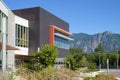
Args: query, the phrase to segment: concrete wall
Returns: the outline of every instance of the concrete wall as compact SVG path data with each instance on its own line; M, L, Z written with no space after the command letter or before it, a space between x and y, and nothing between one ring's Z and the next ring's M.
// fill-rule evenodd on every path
M15 67L15 56L14 51L8 51L7 56L7 69L14 69Z
M15 16L9 9L8 16L8 44L15 46Z
M4 14L8 16L8 8L2 0L0 0L0 9Z
M15 46L15 16L12 12L12 11L9 10L8 13L8 44L13 45L11 46ZM14 69L15 61L15 56L14 51L10 50L9 50L7 52L7 68Z
M14 28L14 22L15 22L14 18L14 14L13 14L11 10L10 12L10 9L6 6L4 2L0 0L0 9L8 18L8 25L7 23L8 27L8 44L10 44L14 46L15 40L14 40L15 38L14 33L15 35L14 31L15 33ZM7 65L6 63L7 69L9 67L13 68L14 64L14 52L12 51L7 51L7 55L6 58L7 56L6 60L8 61L6 61ZM2 27L3 27L3 26L2 25Z
M18 24L22 25L23 26L28 27L29 25L28 26L29 21L28 20L23 18L16 15L15 16L15 23Z
M2 0L0 0L0 11L4 13L8 18L8 25L7 23L8 27L8 43L7 44L14 46L15 46L15 28L15 23L28 27L29 27L28 22L29 21L18 16L15 16L15 15L6 5ZM7 68L14 69L15 63L15 54L26 55L28 55L28 48L20 47L16 46L16 47L20 49L21 50L7 50L7 62L6 60L7 64Z
M29 27L29 21L26 19L20 17L16 15L15 16L15 24L18 24L22 26ZM21 50L19 50L15 51L15 54L24 55L28 55L28 48L22 47L21 47L15 46ZM15 36L15 33L14 34ZM14 41L15 41L15 40L14 39Z

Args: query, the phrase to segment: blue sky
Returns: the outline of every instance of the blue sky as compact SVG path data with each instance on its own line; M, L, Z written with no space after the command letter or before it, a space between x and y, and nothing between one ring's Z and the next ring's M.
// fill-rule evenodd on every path
M10 9L20 9L24 8L33 7L39 6L45 9L51 13L57 16L65 21L69 23L70 27L70 31L73 33L81 33L79 32L90 34L100 33L106 31L111 31L115 33L120 33L120 0L3 0L7 5Z

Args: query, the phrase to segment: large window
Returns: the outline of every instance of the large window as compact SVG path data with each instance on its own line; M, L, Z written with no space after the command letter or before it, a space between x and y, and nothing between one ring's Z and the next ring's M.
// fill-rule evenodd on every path
M68 35L67 37L67 35L62 33L55 30L54 34L55 40L54 38L54 43L57 47L65 49L69 49L70 47L70 40L67 39L69 38L70 39Z
M69 49L70 45L69 46L69 41L65 39L61 38L57 36L55 36L55 40L54 41L56 42L54 42L56 46L58 46L60 48Z
M15 31L16 29L15 36L15 40L16 42L15 41L16 46L23 47L28 47L28 27L23 26L18 24L16 24L16 28Z

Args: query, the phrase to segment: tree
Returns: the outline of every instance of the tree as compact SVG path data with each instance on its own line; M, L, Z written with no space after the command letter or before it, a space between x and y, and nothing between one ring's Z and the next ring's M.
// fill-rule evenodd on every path
M103 43L99 43L96 49L95 48L95 52L104 52L104 48L102 44Z
M79 63L80 63L80 67L87 67L88 65L88 61L86 57L84 56L83 56Z
M107 52L103 52L105 53L99 55L101 55L100 59L101 57L101 66L106 66L107 64L107 62L106 62L109 57L109 53Z
M71 54L67 55L67 57L65 58L65 62L67 65L66 64L67 68L73 69L71 70L75 70L77 67L76 61L72 54Z
M37 56L41 64L45 66L46 67L49 65L53 65L55 62L55 60L58 54L58 50L56 46L52 46L47 44L45 45L44 45L40 52L38 52Z
M71 54L78 54L82 53L82 49L78 48L70 48L70 50L69 50Z
M110 57L109 61L110 65L115 66L117 65L117 56L116 52L111 52L109 55L109 59Z
M65 60L67 61L65 62L69 62L71 65L71 69L74 70L79 67L80 63L79 65L79 62L81 59L83 55L82 53L82 49L78 48L70 48L69 52L71 53L67 56Z
M49 65L52 66L55 62L55 60L58 54L58 50L56 46L52 46L47 44L43 46L40 52L34 52L30 54L29 55L33 57L31 61L28 62L30 63L26 62L28 63L24 62L27 64L27 67L25 67L33 70L39 70L45 67L48 67Z

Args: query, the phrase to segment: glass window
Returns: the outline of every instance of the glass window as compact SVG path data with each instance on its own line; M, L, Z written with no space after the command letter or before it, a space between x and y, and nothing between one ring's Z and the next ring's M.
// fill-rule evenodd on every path
M15 37L16 41L15 39L16 43L15 41L16 46L24 47L28 47L28 28L24 26L16 24L16 28L15 31L16 29L15 34L16 35Z
M53 41L56 43L54 43L57 47L67 49L69 49L69 41L65 39L55 36L55 40Z

